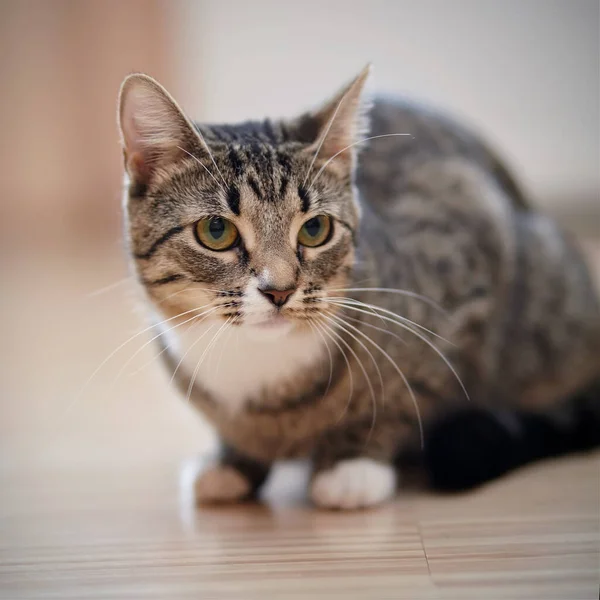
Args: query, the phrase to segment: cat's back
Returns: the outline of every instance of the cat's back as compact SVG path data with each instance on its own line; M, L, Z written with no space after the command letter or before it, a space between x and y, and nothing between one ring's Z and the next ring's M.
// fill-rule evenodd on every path
M498 155L474 132L447 114L420 103L401 98L380 96L375 99L370 114L370 126L369 135L375 138L366 143L359 156L359 168L357 174L357 184L365 201L375 207L383 210L409 189L411 172L425 164L448 159L464 159L488 172L504 190L514 205L523 209L527 206L524 196Z
M495 153L478 136L450 118L424 107L393 99L377 99L371 112L371 136L388 136L373 140L360 156L357 184L367 213L363 223L365 246L373 254L381 287L414 289L448 308L460 310L466 331L469 321L469 302L478 307L482 296L468 290L490 290L490 304L499 315L493 336L498 342L491 353L499 368L490 379L495 393L506 399L513 397L533 408L565 398L600 372L600 304L588 268L577 245L549 217L528 208L521 191ZM385 297L377 300L395 311L400 309L400 301ZM389 136L409 132L410 136Z

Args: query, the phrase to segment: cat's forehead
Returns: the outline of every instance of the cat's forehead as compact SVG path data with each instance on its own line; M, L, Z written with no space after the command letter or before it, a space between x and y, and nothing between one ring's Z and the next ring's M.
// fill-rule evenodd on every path
M274 121L267 119L261 121L248 121L230 124L194 124L207 143L212 144L224 143L230 145L234 144L245 145L251 145L257 143L267 144L273 146L278 146L295 143L302 144L311 144L316 139L318 132L314 122L309 119L301 119L293 122L284 120Z
M262 193L267 193L279 183L281 185L283 181L289 182L298 178L304 161L299 159L298 152L284 146L277 146L260 142L236 144L230 145L220 153L221 161L225 165L229 180L233 184L253 183L253 179L259 179L264 189Z
M309 195L302 183L301 174L292 170L288 170L270 157L252 153L252 161L247 162L244 170L230 187L228 194L228 202L231 198L232 192L239 201L238 208L240 218L250 220L255 230L265 235L269 233L278 235L286 232L291 222L300 215L307 213L312 208Z
M229 207L233 212L273 224L272 218L281 219L290 218L299 213L308 213L311 207L311 194L308 188L307 173L310 163L305 152L296 144L283 143L278 145L258 139L246 138L238 142L212 148L215 164L223 178Z
M306 150L309 145L302 132L289 123L267 121L252 121L231 125L197 125L198 130L214 156L232 183L240 184L256 178L262 180L265 193L273 188L278 183L285 186L290 180L298 178L308 168L309 154Z
M210 152L199 156L190 154L170 173L156 183L151 195L169 201L172 207L189 219L210 214L228 216L229 211L241 219L250 221L254 230L264 233L286 232L293 220L319 211L351 219L346 213L348 209L348 184L330 177L328 173L321 173L316 184L314 180L319 170L319 162L314 160L314 147L298 139L285 125L272 123L267 127L264 122L235 126L205 126L197 128Z

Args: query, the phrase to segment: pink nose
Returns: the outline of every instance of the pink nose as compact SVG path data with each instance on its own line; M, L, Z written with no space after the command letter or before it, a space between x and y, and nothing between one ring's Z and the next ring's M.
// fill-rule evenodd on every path
M277 307L283 306L294 292L296 288L291 288L283 290L269 289L259 289L259 290L271 303Z

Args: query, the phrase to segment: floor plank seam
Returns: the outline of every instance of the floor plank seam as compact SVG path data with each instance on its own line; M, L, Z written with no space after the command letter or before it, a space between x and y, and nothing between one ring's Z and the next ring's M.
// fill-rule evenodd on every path
M421 545L425 559L428 572L430 581L434 586L436 585L434 580L432 574L428 557L424 541L423 534L420 522L416 523Z

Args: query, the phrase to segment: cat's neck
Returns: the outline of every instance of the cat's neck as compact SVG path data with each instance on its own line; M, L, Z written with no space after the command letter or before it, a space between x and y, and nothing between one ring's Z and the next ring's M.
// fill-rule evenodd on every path
M324 339L314 329L294 329L281 335L265 334L243 326L232 326L219 330L221 324L206 322L182 331L164 331L164 337L176 362L180 362L179 369L186 379L193 378L197 387L205 391L215 400L233 412L238 411L249 401L260 402L262 398L288 386L308 368L321 362L326 354Z

